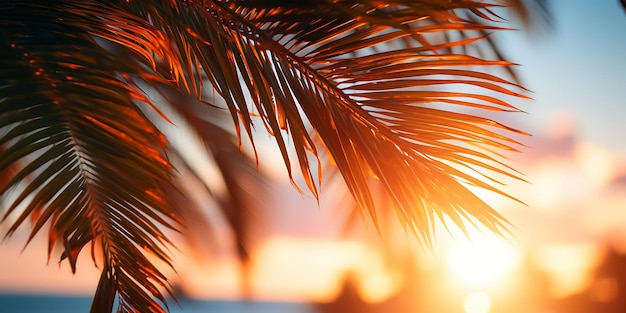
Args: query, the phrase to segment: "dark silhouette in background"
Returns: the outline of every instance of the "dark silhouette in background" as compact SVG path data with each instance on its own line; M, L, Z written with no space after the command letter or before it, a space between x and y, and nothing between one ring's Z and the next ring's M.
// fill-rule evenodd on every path
M589 287L584 291L580 293L555 302L555 311L562 313L617 313L626 311L626 255L614 249L609 249L606 256L601 264L595 271Z

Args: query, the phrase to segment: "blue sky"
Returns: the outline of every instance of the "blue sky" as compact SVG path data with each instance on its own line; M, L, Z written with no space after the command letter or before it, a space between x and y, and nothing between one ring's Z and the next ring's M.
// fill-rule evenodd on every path
M624 136L626 112L626 15L617 0L600 0L594 1L574 0L551 0L549 4L553 15L553 29L542 28L532 31L513 31L498 35L501 40L502 46L511 60L522 65L518 67L526 86L534 92L533 97L537 100L524 105L523 109L530 113L530 118L525 118L532 128L543 127L553 113L566 110L574 114L578 128L577 135L616 151L626 152L626 140Z

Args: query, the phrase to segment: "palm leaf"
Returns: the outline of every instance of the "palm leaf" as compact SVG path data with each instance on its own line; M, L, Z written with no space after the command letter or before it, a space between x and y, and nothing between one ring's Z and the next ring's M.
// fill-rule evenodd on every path
M3 132L0 142L7 147L0 157L0 172L17 165L18 172L0 191L8 204L3 220L14 214L18 215L7 234L11 235L29 216L34 220L28 242L48 223L51 251L58 238L63 244L62 259L68 258L72 269L76 272L76 258L83 247L91 242L92 257L103 269L91 312L111 312L116 295L122 312L163 312L155 299L165 303L161 290L169 288L166 277L157 269L151 256L169 265L169 259L165 246L170 243L159 227L175 228L180 221L175 206L164 198L162 189L170 184L171 166L163 154L164 138L141 112L139 106L148 101L132 84L121 79L117 73L144 73L140 63L149 64L153 51L158 50L149 40L118 29L113 21L133 26L148 24L119 14L118 10L104 6L96 1L59 1L45 7L34 3L5 2L0 10L0 47L2 54L0 80L0 128ZM96 34L102 38L121 37L117 41L144 55L134 63L117 62L94 38ZM33 177L24 187L18 184L28 177ZM102 258L95 252L102 250ZM106 20L113 15L116 20Z
M230 2L206 1L178 4L175 10L164 10L134 1L134 8L138 15L151 19L177 46L185 61L187 85L200 86L197 70L204 74L224 100L237 129L241 126L250 137L253 124L250 114L258 114L268 131L275 136L290 177L293 173L285 136L289 135L296 152L299 170L312 194L317 197L320 176L311 173L310 161L319 154L312 137L319 136L359 206L374 219L377 214L367 177L374 176L383 187L403 224L429 243L433 218L447 216L461 228L465 217L473 217L493 231L499 232L504 226L502 217L469 191L464 183L499 192L491 181L478 178L458 167L480 171L493 171L518 179L516 172L499 165L497 150L515 151L518 144L510 135L524 133L501 124L480 113L463 113L453 106L503 112L518 111L500 96L523 97L524 89L514 83L477 71L477 67L507 67L514 64L501 60L487 60L465 54L449 54L450 48L475 45L484 35L447 42L440 35L455 31L495 31L503 28L492 25L498 18L490 9L490 4L474 1L397 1L383 5L376 1L309 1L272 6L262 1ZM446 87L461 84L476 87L467 92L449 92ZM485 95L480 89L502 96ZM490 25L476 21L489 18Z
M202 103L198 102L196 98L182 93L176 89L160 86L160 90L167 101L171 109L175 111L200 140L203 148L217 169L220 177L213 178L223 182L223 190L214 190L208 183L202 182L207 192L215 199L234 236L236 253L241 263L241 275L244 285L244 293L248 291L248 267L251 260L250 251L255 230L262 229L263 225L260 212L264 208L262 204L268 203L271 181L258 170L255 160L242 151L235 136L223 127L229 116L223 111L216 111ZM206 176L188 162L184 162L186 170L198 181L203 181L202 177ZM188 154L184 146L173 147L170 151L179 155L182 161ZM194 230L203 232L205 239L209 224ZM199 222L187 220L188 224Z
M238 142L234 143L202 115L179 104L171 103L203 139L226 179L232 198L223 201L235 228L240 226L247 205L235 198L247 190L241 181L255 176L252 167L234 168L243 135L253 141L254 122L260 122L275 139L292 182L301 174L309 191L318 198L325 156L334 164L360 209L376 223L379 212L395 214L405 229L413 231L425 244L431 243L434 219L447 219L463 229L468 221L475 221L498 233L507 225L501 216L467 189L468 184L503 194L494 176L519 179L517 172L503 164L502 151L517 151L519 144L514 137L526 134L493 120L493 114L520 111L502 98L526 98L523 87L482 71L487 67L508 68L514 66L493 50L494 58L469 53L482 42L494 49L487 33L502 30L494 5L477 0L317 1L131 1L63 0L45 4L39 1L5 1L0 11L0 47L2 54L0 80L0 142L0 172L17 167L16 174L0 190L7 205L3 220L11 216L16 220L9 229L10 236L29 216L33 222L30 239L48 223L51 252L57 240L63 242L63 255L75 271L77 254L90 242L94 261L100 260L103 271L91 311L110 312L117 295L121 312L161 312L167 307L162 290L170 291L166 278L152 260L170 264L163 227L175 229L180 221L170 166L164 152L177 153L144 113L148 109L164 116L139 87L141 82L157 90L171 82L204 102L205 88L212 89L220 96L233 121ZM376 205L379 188L391 207ZM236 230L245 246L245 230ZM290 144L295 152L295 159L290 156Z

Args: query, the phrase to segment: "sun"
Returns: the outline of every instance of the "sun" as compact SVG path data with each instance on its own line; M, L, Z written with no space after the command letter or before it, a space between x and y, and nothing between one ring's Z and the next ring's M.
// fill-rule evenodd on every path
M515 268L520 262L520 252L505 240L492 237L480 237L476 236L470 241L465 240L455 242L447 254L446 263L451 270L460 281L473 287L483 287L493 283L505 276Z

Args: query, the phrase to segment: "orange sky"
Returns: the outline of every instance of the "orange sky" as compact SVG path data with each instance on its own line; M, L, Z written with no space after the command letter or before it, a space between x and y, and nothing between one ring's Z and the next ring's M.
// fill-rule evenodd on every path
M527 207L484 192L485 199L508 218L517 229L513 246L520 253L530 253L547 270L551 272L556 295L564 295L585 284L586 274L597 262L605 245L612 244L626 251L626 145L623 139L623 102L624 62L614 62L616 53L622 54L625 49L603 48L604 41L625 42L609 32L591 36L585 28L585 39L593 42L580 49L581 41L579 28L560 23L560 36L547 43L539 44L531 39L521 43L520 37L514 37L511 47L528 46L516 61L525 65L524 69L537 102L522 105L531 114L510 118L535 135L524 141L530 148L512 157L512 165L522 171L531 183L513 182L504 190L527 202ZM305 199L287 186L277 219L269 224L273 232L260 241L255 254L256 260L251 271L253 293L256 297L268 299L329 299L337 290L341 276L348 269L367 274L361 280L363 294L383 295L397 287L398 276L369 245L356 241L334 241L330 239L337 234L336 214L317 207L310 197ZM20 253L27 234L23 229L0 244L0 292L29 292L93 294L99 274L92 266L88 253L83 253L78 265L78 276L71 275L68 264L59 267L54 259L46 266L46 241L39 236L24 252ZM178 254L175 265L192 295L204 297L236 297L239 293L238 269L232 258L232 251L204 266ZM460 253L456 258L463 258L463 246L455 248L453 240L443 232L439 241L443 248L425 256L449 265L450 273L459 284L466 284L464 275L477 270L472 267L457 269L454 260L447 259L449 254ZM572 21L581 14L597 22L584 25L589 27L613 23L615 19L600 19L604 13L619 14L616 0L613 8L580 8L572 13L576 6L584 6L583 2L556 1L555 12L571 14ZM514 270L517 257L513 256L513 263L503 259L504 270ZM584 57L569 55L559 58L568 49L576 53L585 53ZM578 68L583 62L595 62L593 66ZM474 294L473 301L481 302L481 294ZM608 57L598 56L597 51L604 51ZM4 234L7 226L3 223L0 233ZM589 46L594 46L594 53L589 52ZM595 65L601 72L593 72ZM419 248L414 244L407 244L412 248Z
M482 194L488 202L510 219L517 229L512 245L498 243L494 246L491 239L475 235L475 248L469 247L461 234L455 234L453 239L443 231L438 241L441 247L425 257L448 265L450 274L455 276L458 284L482 284L471 280L476 271L487 271L502 268L503 273L510 271L519 263L520 254L531 251L545 269L553 273L556 294L564 295L575 290L586 283L584 273L597 263L602 250L597 244L626 235L622 230L626 224L626 177L624 156L599 145L577 138L575 123L576 115L560 113L553 116L547 129L531 139L534 151L520 156L519 161L532 184L516 182L504 189L527 201L528 207L487 193ZM337 292L343 276L350 270L360 277L362 295L371 300L380 300L397 289L401 281L398 272L389 267L375 249L362 241L337 241L332 238L337 232L338 224L328 223L336 218L336 214L317 207L313 199L303 198L294 191L292 197L282 197L281 218L269 224L271 230L267 236L260 240L254 252L255 261L250 271L252 294L255 298L281 300L331 300ZM72 276L67 263L58 266L55 259L46 267L46 241L40 236L20 254L26 235L26 229L22 229L0 245L0 292L31 292L92 294L97 283L98 271L92 267L88 254L84 253L79 261L78 275ZM170 276L194 297L236 298L242 295L238 269L232 251L222 247L222 256L204 264L185 256L184 246L179 254L174 256L179 275ZM561 263L556 266L555 260L578 260L568 265ZM472 255L487 255L491 257L471 261ZM419 250L418 244L410 243L406 247ZM502 251L516 251L507 257ZM485 267L484 263L490 260L496 262ZM454 258L463 260L461 267ZM489 254L492 248L497 254Z

